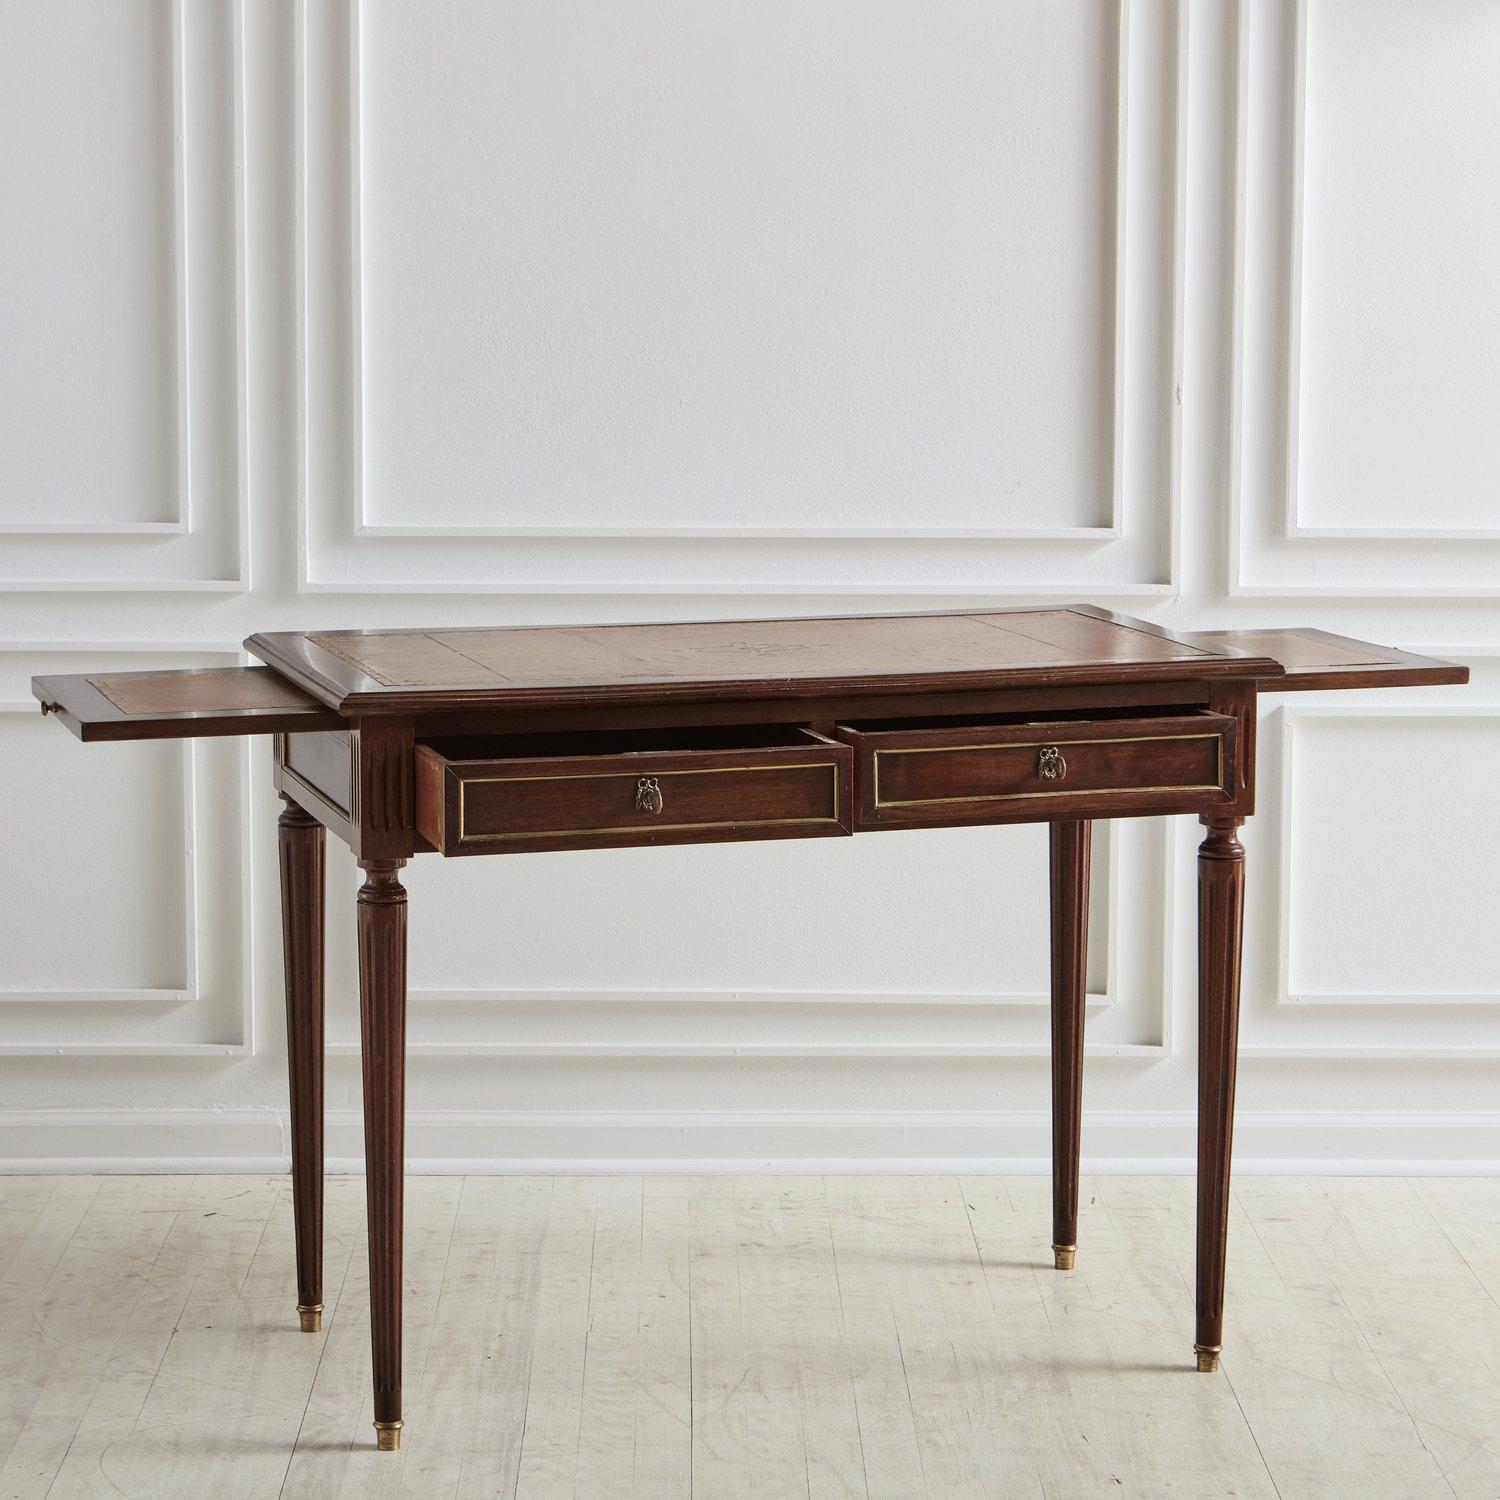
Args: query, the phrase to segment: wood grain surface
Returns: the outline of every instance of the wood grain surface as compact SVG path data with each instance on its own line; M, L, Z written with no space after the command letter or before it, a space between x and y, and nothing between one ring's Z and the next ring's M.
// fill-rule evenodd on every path
M1239 1500L1404 1500L1500 1494L1500 1454L1493 1439L1500 1375L1492 1359L1455 1357L1500 1340L1500 1180L1472 1178L1242 1178L1232 1202L1233 1331L1218 1376L1195 1376L1185 1338L1193 1300L1193 1182L1189 1176L1089 1175L1081 1182L1078 1270L1058 1275L1047 1243L1049 1183L1044 1175L412 1176L406 1200L409 1359L403 1452L379 1454L371 1441L363 1180L329 1178L324 1331L300 1335L291 1308L291 1186L284 1175L0 1178L0 1344L8 1353L0 1374L0 1494L239 1500L372 1500L388 1496L576 1496L583 1500L704 1500L771 1495L883 1500L1073 1500L1235 1496Z
M1221 676L1279 676L1278 663L1211 642L1193 641L1157 626L1082 604L1074 607L918 614L622 625L274 633L249 637L245 649L277 667L324 702L349 713L472 711L493 705L510 708L764 698L819 691L843 696L870 689L916 693L968 688L1159 681Z
M314 700L279 674L268 667L233 667L221 669L182 670L89 676L88 681L126 714L198 713L281 708L318 708Z
M277 821L281 886L294 1219L297 1274L297 1308L305 1331L317 1331L323 1307L324 1040L325 830L301 808L288 799Z
M660 731L645 735L571 735L438 740L416 747L416 825L425 839L444 854L474 854L843 835L851 833L852 753L849 747L793 726L770 732L754 727L744 731ZM641 801L641 786L648 781L655 800Z
M1083 661L1189 661L1207 654L1118 624L1058 610L998 616L985 614L608 626L592 628L472 629L408 633L325 633L310 638L385 686L414 687L551 684L854 675L1006 668Z
M1053 1231L1054 1262L1059 1270L1073 1270L1078 1241L1078 1199L1081 1143L1083 1069L1086 1003L1091 825L1090 821L1053 821L1049 826L1050 988Z
M33 677L30 688L45 712L52 714L82 741L169 739L274 733L289 729L334 729L342 726L343 720L275 671L265 666L102 674L73 674Z

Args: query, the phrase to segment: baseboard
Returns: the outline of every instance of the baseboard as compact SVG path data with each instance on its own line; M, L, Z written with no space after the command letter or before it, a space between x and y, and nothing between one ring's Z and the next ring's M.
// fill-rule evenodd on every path
M798 1113L704 1112L446 1112L411 1111L407 1125L408 1166L413 1173L818 1173L1045 1172L1049 1166L1049 1117L1043 1112ZM285 1171L289 1164L286 1116L271 1110L0 1111L0 1172L220 1173ZM1500 1113L1257 1113L1237 1116L1234 1163L1239 1172L1298 1175L1500 1174ZM1086 1113L1083 1169L1095 1173L1179 1173L1193 1170L1197 1127L1192 1111ZM357 1111L338 1110L326 1116L329 1171L362 1171L362 1119Z

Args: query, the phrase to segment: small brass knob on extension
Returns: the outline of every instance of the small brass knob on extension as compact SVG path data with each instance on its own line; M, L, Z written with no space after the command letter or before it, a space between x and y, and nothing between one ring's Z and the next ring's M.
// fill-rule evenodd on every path
M1068 771L1066 761L1057 746L1042 746L1038 752L1037 773L1043 780L1062 780Z
M662 811L663 798L658 779L654 777L643 777L638 780L635 798L635 808L640 811L658 814Z

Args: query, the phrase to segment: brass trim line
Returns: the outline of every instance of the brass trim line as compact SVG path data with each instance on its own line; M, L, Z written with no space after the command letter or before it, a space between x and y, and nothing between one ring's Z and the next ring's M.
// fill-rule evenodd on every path
M1197 734L1125 736L1097 739L986 743L974 745L948 745L878 748L872 750L873 785L872 792L874 808L892 808L966 802L985 802L1114 794L1205 791L1229 791L1225 786L1224 733L1210 732ZM1154 742L1175 742L1202 739L1217 740L1217 782L1142 786L1121 786L984 793L954 796L883 800L880 795L880 758L886 756L932 753L964 753L991 750L1038 750L1049 745L1080 746Z
M668 824L657 822L580 828L542 829L514 833L468 834L466 830L466 792L470 785L528 782L549 782L580 779L629 779L645 767L623 771L487 777L464 777L450 761L446 767L458 777L458 844L522 841L563 837L739 827L780 827L830 823L841 826L839 798L840 761L692 768L650 771L658 777L716 774L746 774L803 769L826 769L832 774L832 816L765 819L744 818Z
M277 751L277 766L284 776L302 788L345 821L352 821L352 814L348 809L341 807L288 763L287 757L289 733L283 732L275 736ZM357 787L357 735L350 732L350 745L351 794ZM331 731L304 731L315 733L325 733Z

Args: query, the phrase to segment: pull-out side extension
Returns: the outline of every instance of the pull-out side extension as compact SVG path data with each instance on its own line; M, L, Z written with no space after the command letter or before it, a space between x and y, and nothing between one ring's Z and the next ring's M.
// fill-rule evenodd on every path
M1262 681L1260 691L1273 693L1401 686L1463 685L1470 678L1467 667L1311 628L1207 631L1185 637L1208 645L1227 646L1281 662L1286 676Z
M53 714L84 742L221 736L342 728L345 721L269 667L243 667L65 675L33 678L32 693L40 700L43 712Z

